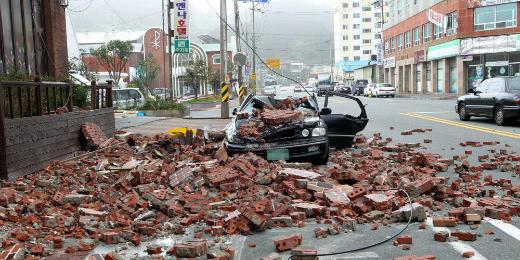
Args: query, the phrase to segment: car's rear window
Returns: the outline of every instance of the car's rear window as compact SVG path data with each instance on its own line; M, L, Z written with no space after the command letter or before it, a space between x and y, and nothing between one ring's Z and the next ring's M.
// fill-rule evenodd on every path
M520 92L520 78L511 78L507 80L509 81L508 82L507 87L509 92Z

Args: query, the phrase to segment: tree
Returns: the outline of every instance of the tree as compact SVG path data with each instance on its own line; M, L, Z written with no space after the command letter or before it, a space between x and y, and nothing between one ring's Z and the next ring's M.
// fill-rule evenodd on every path
M219 94L217 91L221 83L220 80L220 70L216 69L213 69L209 68L208 71L208 82L212 87L213 91L217 97Z
M195 99L198 99L198 94L200 87L200 82L206 82L208 79L208 67L207 67L205 62L201 59L197 59L186 68L186 71L187 83L191 86L195 93Z
M129 41L114 40L100 46L99 49L91 50L91 54L97 58L100 65L106 69L109 74L109 76L117 85L120 81L121 75L128 62L131 53L133 49L132 43Z
M152 84L158 75L160 70L160 66L155 62L154 58L151 55L146 58L140 61L137 68L136 75L133 81L144 93L148 93L148 89L150 89Z

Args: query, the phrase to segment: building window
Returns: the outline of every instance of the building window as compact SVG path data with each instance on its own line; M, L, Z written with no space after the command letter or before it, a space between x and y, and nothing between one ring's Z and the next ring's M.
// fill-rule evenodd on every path
M364 49L363 54L368 55L370 55L371 54L371 50L365 50Z
M403 35L401 34L397 36L397 40L398 50L402 50L403 48Z
M443 31L443 27L441 26L433 25L434 27L434 39L438 39L442 37Z
M374 17L379 18L381 17L381 13L376 13L375 12Z
M343 8L348 8L348 3L344 3L342 4Z
M354 35L354 40L359 40L360 39L360 35Z
M359 61L360 60L360 56L354 56L354 61Z
M343 38L343 40L346 40L344 41L348 40L348 35L344 35Z
M346 19L348 19L348 14L343 14L343 18Z
M360 7L360 4L358 2L354 2L353 5L354 8Z
M431 23L427 23L423 25L423 41L426 43L430 41L431 35Z
M212 56L213 64L219 64L221 63L220 54L216 54Z
M371 33L371 29L363 29L363 33Z
M377 39L381 39L381 35L382 34L378 33L374 35L374 38Z
M360 24L353 24L353 29L360 29Z
M452 12L447 15L447 22L446 35L452 35L457 33L458 23L458 12Z
M396 37L392 38L391 43L392 48L392 52L395 52L396 48L396 38L394 38Z
M343 25L343 30L347 30L348 29L348 25Z
M411 31L409 31L405 33L405 40L406 48L410 48L411 46Z
M476 31L489 30L501 28L505 28L516 27L517 23L516 17L517 15L517 3L512 3L506 4L484 7L476 8L474 15L474 30Z
M414 34L413 32L414 42L414 46L418 46L420 43L421 36L420 33L420 27L416 27L415 29L414 27Z
M349 61L349 57L343 57L343 61Z
M363 22L371 22L371 18L363 18Z
M359 13L354 13L353 16L353 18L360 18L361 17Z
M354 50L360 50L360 46L354 46Z
M365 44L370 44L371 42L371 40L369 39L364 39L363 42Z
M348 51L348 46L343 46L343 51Z
M366 6L361 9L364 11L371 11L371 7L370 6Z

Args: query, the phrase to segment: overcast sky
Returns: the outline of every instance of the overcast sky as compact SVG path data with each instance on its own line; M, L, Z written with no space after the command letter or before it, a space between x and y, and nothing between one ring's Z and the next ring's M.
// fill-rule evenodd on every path
M258 44L259 52L267 56L279 56L294 61L323 62L328 60L330 43L325 43L332 37L333 25L333 13L335 0L272 0L270 4L258 6L263 11L256 16L256 31L260 39ZM122 31L123 30L144 31L150 27L162 27L162 0L70 0L69 9L74 29L77 32ZM192 38L202 34L208 34L215 37L219 37L219 19L208 4L208 1L215 10L219 11L219 0L191 0L190 34ZM241 2L240 7L242 24L245 32L251 37L251 3L245 4ZM232 0L227 0L230 24L234 24Z

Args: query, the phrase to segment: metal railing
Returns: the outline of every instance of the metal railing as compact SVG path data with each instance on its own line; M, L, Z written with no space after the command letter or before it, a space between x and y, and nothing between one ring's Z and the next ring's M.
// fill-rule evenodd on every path
M24 82L2 81L0 83L0 119L7 118L18 118L39 116L57 113L59 108L66 107L68 111L72 111L73 106L72 101L72 84L67 82L50 82L44 81Z

